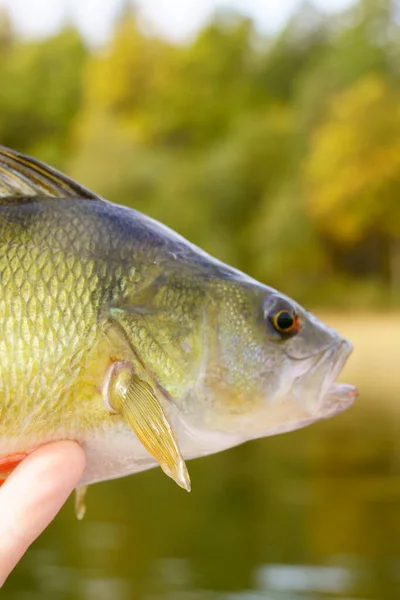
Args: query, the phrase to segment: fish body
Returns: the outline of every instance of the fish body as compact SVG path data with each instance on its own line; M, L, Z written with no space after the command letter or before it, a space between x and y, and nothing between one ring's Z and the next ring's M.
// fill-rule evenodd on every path
M351 344L284 295L213 258L165 226L136 211L105 201L44 164L4 148L0 152L0 458L28 453L42 443L59 439L74 439L82 444L88 459L81 485L130 474L161 464L165 472L188 490L188 478L183 460L212 453L253 438L288 431L333 415L351 405L357 393L353 387L333 383L351 351Z

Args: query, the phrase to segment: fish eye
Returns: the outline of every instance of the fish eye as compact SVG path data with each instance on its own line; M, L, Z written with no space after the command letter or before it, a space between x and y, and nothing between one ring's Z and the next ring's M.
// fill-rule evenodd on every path
M291 331L295 323L295 316L287 310L282 310L273 317L273 324L276 329L281 332L286 332Z
M301 330L299 316L293 306L287 301L276 296L269 298L264 306L264 316L271 327L280 335L281 339L287 339L297 334Z

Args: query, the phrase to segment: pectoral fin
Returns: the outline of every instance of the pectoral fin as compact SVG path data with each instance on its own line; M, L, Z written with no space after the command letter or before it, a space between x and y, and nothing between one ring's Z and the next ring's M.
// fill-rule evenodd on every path
M190 492L190 479L185 463L181 454L175 434L152 387L145 381L136 375L130 362L120 362L113 365L109 383L107 399L110 406L114 411L123 414L138 438L149 453L157 460L163 471L181 487Z

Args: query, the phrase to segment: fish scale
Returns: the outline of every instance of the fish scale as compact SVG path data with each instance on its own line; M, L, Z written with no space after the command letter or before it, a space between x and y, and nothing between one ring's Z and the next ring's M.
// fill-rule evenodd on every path
M104 263L96 270L96 260L81 253L77 255L77 240L84 230L84 226L77 228L78 220L75 215L68 226L63 209L57 214L56 208L47 202L46 207L27 220L30 242L17 245L14 238L10 246L0 244L0 316L3 334L0 339L0 375L1 405L18 407L11 412L6 411L0 422L0 435L13 435L14 431L30 436L36 427L37 420L44 417L48 423L53 419L55 410L70 414L76 396L86 381L81 381L84 370L84 357L91 352L99 334L97 316L100 303L107 299L108 291L116 289L114 274ZM12 214L17 208L2 206L0 210L0 240L4 222L10 223ZM101 286L98 272L103 273ZM93 254L93 248L86 247Z

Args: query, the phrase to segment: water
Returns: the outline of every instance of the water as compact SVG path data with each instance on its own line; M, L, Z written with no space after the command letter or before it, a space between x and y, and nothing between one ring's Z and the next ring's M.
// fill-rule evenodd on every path
M82 523L75 520L72 500L31 549L10 578L1 593L2 598L12 600L329 600L400 600L400 397L389 379L388 360L382 369L376 369L375 344L363 345L348 375L361 387L361 396L354 407L336 418L296 432L252 442L214 456L189 462L193 489L191 495L178 488L157 469L121 480L96 485L89 490L87 515ZM375 388L370 387L371 368L375 366Z

